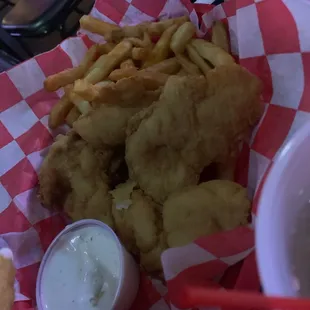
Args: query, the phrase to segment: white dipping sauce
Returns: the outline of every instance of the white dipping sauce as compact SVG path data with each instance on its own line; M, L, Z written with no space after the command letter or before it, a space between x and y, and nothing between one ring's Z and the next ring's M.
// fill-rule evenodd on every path
M51 310L93 310L100 309L108 310L112 308L118 286L121 271L120 262L120 251L118 244L109 231L105 230L98 226L87 226L70 231L62 236L56 244L47 260L43 271L41 289L42 302L44 309Z

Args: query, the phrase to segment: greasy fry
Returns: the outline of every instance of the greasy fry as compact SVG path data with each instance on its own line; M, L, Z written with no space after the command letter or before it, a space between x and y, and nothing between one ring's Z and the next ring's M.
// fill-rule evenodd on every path
M146 32L144 32L143 36L143 40L142 40L138 38L131 37L125 39L131 42L133 46L138 47L142 47L140 48L146 47L150 47L152 46L152 42L150 37L148 33Z
M144 70L140 70L142 71L138 71L137 75L143 78L143 80L145 87L149 90L155 90L162 86L164 86L170 76L170 75L163 73L159 72L155 72Z
M138 47L144 47L144 44L142 40L138 38L130 37L132 38L129 38L125 39L132 43L133 46Z
M195 34L196 30L195 26L190 22L186 22L179 27L172 37L170 45L171 50L176 54L181 53L183 53L188 42L192 39Z
M121 63L120 66L121 69L130 68L135 68L135 65L132 59L131 60L130 58L126 60Z
M53 107L50 113L49 118L49 126L52 130L63 124L68 113L69 113L73 106L73 104L68 97L69 96L64 95Z
M182 54L176 54L176 57L179 62L185 71L190 75L200 75L201 73L197 65L191 62L187 57Z
M107 87L112 84L114 84L114 82L108 80L102 81L94 85L93 85L88 82L84 80L77 80L74 85L73 92L75 93L86 101L90 102L94 100L99 96L99 92L100 92L102 88Z
M189 43L186 47L187 52L189 57L192 62L198 66L200 70L205 74L203 75L207 75L207 72L212 69L210 65L204 61L204 60L198 53L194 47L190 44Z
M106 87L112 84L114 84L114 82L109 80L104 80L106 81L102 81L96 84L95 83L95 87L99 90L104 87Z
M74 84L73 92L82 98L87 101L92 101L98 94L98 90L96 87L85 80L76 80Z
M91 110L91 106L88 101L85 100L80 96L74 92L72 91L70 94L70 99L76 107L77 107L81 114L85 114L87 113Z
M129 26L125 26L111 31L111 40L117 42L125 38L141 38L143 34L143 33L146 29L146 25L144 24L137 24L139 25Z
M217 21L213 24L212 29L212 43L220 47L227 52L229 52L229 41L227 31L224 24L222 22L218 21Z
M153 45L152 41L148 32L145 31L143 35L143 42L144 46L142 47L152 47Z
M115 44L110 42L102 44L101 43L98 47L98 51L100 55L107 54L113 50L114 47L115 49Z
M98 45L93 45L86 53L86 54L80 65L77 67L65 70L56 74L49 76L44 82L44 86L45 90L50 91L50 92L58 90L60 88L72 83L77 79L82 78L90 66L92 65L96 58L98 53Z
M73 106L73 107L68 114L65 120L67 124L71 127L72 127L74 122L78 119L81 114L76 106Z
M215 67L218 66L223 65L230 64L234 63L234 60L232 56L219 47L210 42L200 39L192 39L191 44L197 51L200 56L205 59L211 62Z
M179 26L189 20L187 16L183 16L181 17L163 20L158 22L149 23L147 26L147 30L150 35L158 36L162 35L164 31L168 29L170 26L175 25Z
M132 48L132 44L128 41L123 41L116 45L116 46L112 51L107 54L100 57L93 66L92 71L88 73L85 79L88 83L95 84L106 78L112 71L115 68L124 60L128 57L130 53Z
M90 32L104 36L107 41L110 40L112 31L120 28L116 25L110 24L89 15L85 15L81 17L80 22L81 28L90 31Z
M177 73L180 69L181 66L176 57L172 57L174 58L170 58L156 64L145 69L144 69L145 71L154 72L159 72L169 74L173 74Z
M117 81L124 78L128 78L129 77L137 74L137 69L135 68L125 68L121 69L116 69L110 73L112 74L109 75L109 79L113 81Z
M132 50L132 59L137 60L142 60L142 61L146 60L151 51L149 48L142 48L134 47Z
M143 66L143 68L145 68L164 60L168 57L170 49L170 45L171 39L176 30L177 30L178 26L178 25L173 24L175 25L170 26L167 30L166 29L158 41L153 49L148 56L147 60L146 61Z

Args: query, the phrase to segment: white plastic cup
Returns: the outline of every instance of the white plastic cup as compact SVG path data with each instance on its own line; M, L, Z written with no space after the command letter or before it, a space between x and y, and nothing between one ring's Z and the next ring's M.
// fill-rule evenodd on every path
M307 123L296 133L284 147L276 159L269 173L261 194L256 225L256 236L257 258L259 272L264 291L268 295L289 296L293 297L297 296L310 297L310 174L310 123Z
M52 253L55 246L63 235L74 230L84 227L97 226L108 232L118 245L120 256L120 277L114 301L111 310L128 310L131 306L137 294L139 287L139 269L133 258L125 249L120 242L117 236L109 226L100 221L89 219L78 221L68 226L57 235L47 250L42 260L39 270L36 285L36 298L38 310L45 310L44 306L44 294L42 291L42 278L45 267L49 257ZM104 310L110 310L108 309L101 309Z

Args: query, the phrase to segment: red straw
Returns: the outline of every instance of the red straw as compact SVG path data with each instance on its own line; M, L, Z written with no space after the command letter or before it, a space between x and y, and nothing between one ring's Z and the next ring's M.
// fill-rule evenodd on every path
M202 287L188 286L184 288L184 299L188 300L186 307L191 308L191 307L212 306L216 306L230 309L235 308L241 310L257 309L266 310L272 310L276 309L287 310L310 310L310 299L306 299L279 297L271 297L260 294L259 293L235 291L231 290L225 291L226 290L207 289Z

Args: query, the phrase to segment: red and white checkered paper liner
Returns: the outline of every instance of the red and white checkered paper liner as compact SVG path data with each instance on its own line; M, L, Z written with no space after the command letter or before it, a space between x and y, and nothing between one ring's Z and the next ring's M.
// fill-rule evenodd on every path
M187 0L97 0L91 14L104 20L121 25L188 14L196 25L200 24L200 34L204 36L214 20L223 20L228 24L233 53L242 65L262 79L264 84L265 113L251 140L243 146L237 170L237 181L246 186L254 198L253 209L254 215L261 187L273 161L284 144L298 128L310 118L310 33L308 18L310 14L310 2L306 0L232 0L213 8L208 5L199 4L193 5ZM13 310L35 309L35 285L38 268L44 252L52 240L66 224L65 218L58 214L51 214L41 206L36 196L37 172L42 160L41 154L52 142L56 133L49 130L47 123L50 108L59 98L62 92L48 93L43 90L43 81L47 76L79 64L89 46L101 37L80 33L80 38L70 38L51 51L35 57L0 75L0 235L14 252L14 262L17 269L16 281L17 299ZM178 292L184 282L212 285L213 281L220 287L238 289L259 290L259 285L255 262L253 230L244 227L201 239L185 247L167 250L163 255L163 261L167 287L141 273L141 288L132 310L180 309L182 305Z

